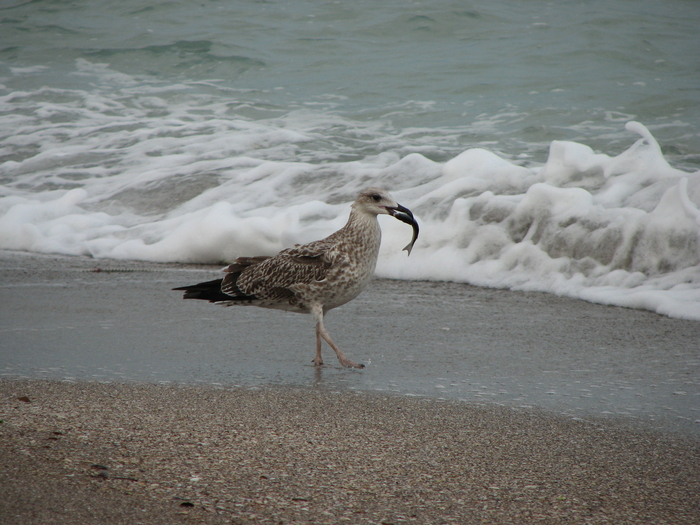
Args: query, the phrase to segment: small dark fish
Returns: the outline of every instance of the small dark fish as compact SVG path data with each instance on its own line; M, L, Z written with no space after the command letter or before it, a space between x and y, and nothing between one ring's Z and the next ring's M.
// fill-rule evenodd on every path
M412 213L410 210L400 205L392 214L395 218L401 221L411 225L413 229L413 234L411 242L403 248L403 251L407 251L409 256L418 237L419 231L419 226Z
M413 228L413 234L411 242L404 247L402 251L407 251L407 254L410 255L412 249L418 237L419 231L419 227L418 222L414 220L411 224Z

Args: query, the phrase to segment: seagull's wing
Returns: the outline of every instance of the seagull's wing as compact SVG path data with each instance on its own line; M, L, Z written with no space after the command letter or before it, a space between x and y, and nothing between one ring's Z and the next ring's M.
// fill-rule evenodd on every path
M324 280L333 263L334 244L323 240L300 245L282 251L273 257L268 258L244 268L236 275L229 273L222 284L222 292L232 295L241 294L266 301L282 301L294 299L294 286Z

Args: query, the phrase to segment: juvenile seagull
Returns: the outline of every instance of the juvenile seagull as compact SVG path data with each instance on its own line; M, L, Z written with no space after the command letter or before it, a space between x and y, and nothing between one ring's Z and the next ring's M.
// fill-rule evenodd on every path
M376 216L386 213L414 227L412 241L404 248L409 254L418 236L419 227L411 211L400 205L384 189L368 188L361 192L353 204L348 221L344 227L324 239L284 250L272 257L264 256L238 258L224 270L225 278L173 289L184 291L184 299L200 299L226 306L241 304L311 314L316 324L316 354L313 362L317 367L323 364L321 353L322 339L326 341L335 352L342 366L360 368L365 366L348 359L332 340L323 323L324 315L333 308L343 305L356 297L370 281L376 265L382 233Z

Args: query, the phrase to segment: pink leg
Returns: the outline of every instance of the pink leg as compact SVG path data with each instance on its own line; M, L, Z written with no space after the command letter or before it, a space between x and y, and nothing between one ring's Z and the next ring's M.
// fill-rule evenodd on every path
M322 355L321 357L322 338L318 326L317 322L316 329L316 355L313 361L315 366L320 366L323 364Z
M323 323L323 311L321 306L317 306L312 309L312 313L316 321L317 347L317 354L314 363L318 365L317 360L320 360L320 354L321 338L327 342L335 352L342 366L352 368L364 368L364 364L359 364L347 358L345 355L332 340Z

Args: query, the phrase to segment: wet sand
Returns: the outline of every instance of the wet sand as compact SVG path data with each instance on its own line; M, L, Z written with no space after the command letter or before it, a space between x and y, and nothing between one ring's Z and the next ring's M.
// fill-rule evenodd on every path
M226 309L194 301L185 302L170 288L216 276L210 267L148 264L0 252L0 492L1 523L474 523L698 523L700 519L700 440L698 436L698 323L665 318L646 312L604 307L545 295L481 289L455 284L376 281L360 298L330 314L328 328L350 357L368 364L363 371L341 369L327 351L322 369L311 366L314 348L313 326L309 317L251 308Z
M0 251L0 377L65 380L138 382L251 387L281 386L315 388L344 392L363 391L459 400L472 404L542 408L575 418L604 417L650 429L678 432L700 439L700 322L672 319L644 311L602 306L546 294L486 289L459 284L376 280L357 299L329 313L326 324L334 338L350 358L368 365L363 371L342 369L328 347L324 348L325 367L318 369L311 364L315 351L315 335L311 316L253 308L223 308L200 301L186 301L170 288L220 276L220 267L173 265L46 256Z
M122 524L231 523L236 524L347 523L480 523L695 524L700 518L700 449L698 442L647 432L621 429L535 411L367 393L345 393L289 388L248 389L137 384L75 383L0 379L0 492L2 524L101 523Z

